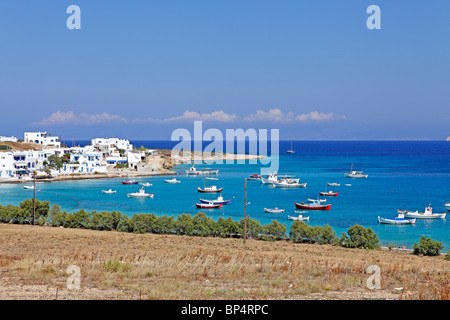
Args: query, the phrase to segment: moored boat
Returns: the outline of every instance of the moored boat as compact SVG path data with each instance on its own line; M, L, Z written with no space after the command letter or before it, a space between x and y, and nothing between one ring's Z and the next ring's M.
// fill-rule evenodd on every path
M129 197L140 198L152 198L154 197L154 193L146 193L144 188L143 187L138 191L140 192L132 193L127 193L128 198Z
M319 192L319 195L324 196L338 196L339 192L327 191L329 192Z
M149 187L153 185L152 184L148 182L145 182L140 184L145 187Z
M218 188L215 186L211 186L209 187L205 187L202 189L199 187L197 188L198 192L205 193L218 193L223 191L223 188Z
M446 213L434 213L432 212L432 208L433 207L430 206L426 207L424 212L420 212L420 214L418 211L414 212L404 211L402 212L406 218L419 219L443 219L446 217Z
M115 194L116 192L116 190L108 189L110 190L102 190L102 193L107 194Z
M300 203L294 202L295 206L297 209L310 210L330 210L331 208L331 204L325 205L321 204L320 199L319 200L315 200L315 201L311 203L307 203L301 202Z
M125 185L129 185L138 184L139 182L135 180L128 180L120 182Z
M318 201L321 203L324 203L328 200L324 199L313 199L309 198L307 199L309 203L313 202Z
M345 176L348 178L367 178L368 176L368 174L364 174L363 171L354 171L353 168L353 164L352 164L350 172L345 173Z
M275 187L282 188L301 188L299 187L305 188L307 184L308 183L291 182L288 180L287 180L284 179L277 182L273 182L273 186Z
M264 211L268 213L282 213L286 210L284 209L280 209L276 207L272 209L270 208L264 208Z
M399 213L397 217L393 218L394 219L385 218L378 216L378 219L379 223L384 224L405 225L403 224L415 224L416 219L405 219L405 215L403 213Z
M328 183L327 181L327 185L330 186L340 186L340 184L338 183Z
M26 189L33 190L36 188L33 186L24 186L23 188Z
M216 181L220 179L213 177L205 177L205 179L210 180L216 180Z
M206 209L210 209L221 208L222 206L222 204L205 203L196 203L196 207L199 208Z
M179 183L182 181L175 179L177 178L172 178L174 179L165 179L163 180L167 183L168 183L176 184L174 183Z
M260 178L262 183L265 184L272 184L273 182L277 182L278 180L278 176L276 172L272 174L270 174L266 177L268 178L262 177Z
M304 216L300 214L297 216L289 216L288 214L288 218L289 220L298 221L309 221L309 215L308 217L304 217Z
M202 170L197 170L197 167L196 169L194 164L193 166L186 170L186 174L189 175L209 175L218 174L219 170L213 170L208 168L200 169Z
M231 199L226 200L221 196L217 197L219 198L213 200L201 199L200 200L201 203L205 203L220 204L229 204L231 201Z

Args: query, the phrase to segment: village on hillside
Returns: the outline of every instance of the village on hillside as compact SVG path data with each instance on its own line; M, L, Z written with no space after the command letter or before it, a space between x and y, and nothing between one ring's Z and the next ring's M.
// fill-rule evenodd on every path
M56 180L124 176L139 176L161 174L172 174L173 163L168 154L164 154L161 150L149 149L143 147L135 148L127 139L109 138L95 138L91 140L91 144L83 147L77 146L68 147L62 144L59 137L50 135L46 132L25 132L23 140L13 137L0 136L0 182L17 182L26 181L34 178L39 179Z

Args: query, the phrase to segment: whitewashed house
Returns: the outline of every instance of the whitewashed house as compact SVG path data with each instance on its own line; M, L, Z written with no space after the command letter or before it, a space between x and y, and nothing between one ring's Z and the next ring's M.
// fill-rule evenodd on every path
M91 145L98 150L102 152L104 157L117 157L121 155L120 150L125 155L129 152L133 150L133 146L128 140L115 138L96 138L91 140Z
M46 132L25 132L24 135L24 142L34 143L46 146L52 146L60 148L61 144L59 137L55 136L51 136Z
M0 178L16 178L29 177L33 172L42 168L42 164L39 160L38 152L30 150L31 151L7 152L0 152Z

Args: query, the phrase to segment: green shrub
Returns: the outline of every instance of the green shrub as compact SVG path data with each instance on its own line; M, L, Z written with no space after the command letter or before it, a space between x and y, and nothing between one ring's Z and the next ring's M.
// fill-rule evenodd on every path
M450 261L450 251L448 251L445 256L445 260Z
M344 232L339 240L339 244L344 247L349 248L355 248L374 249L379 247L379 240L377 236L370 227L367 229L362 226L355 224L354 226L350 227L346 233Z
M444 246L442 242L435 241L430 238L426 238L425 236L422 236L419 241L419 243L414 243L413 248L413 254L418 255L432 256L436 256L440 254L440 250L442 250Z

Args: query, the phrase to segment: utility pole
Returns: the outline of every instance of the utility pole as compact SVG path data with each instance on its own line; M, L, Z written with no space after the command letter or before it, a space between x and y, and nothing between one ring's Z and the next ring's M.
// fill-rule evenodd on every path
M33 194L34 192L33 199L33 225L35 225L35 219L36 207L35 203L36 197L36 171L33 171L34 184L33 185Z
M246 243L247 233L247 178L245 178L245 201L244 218L244 244Z

